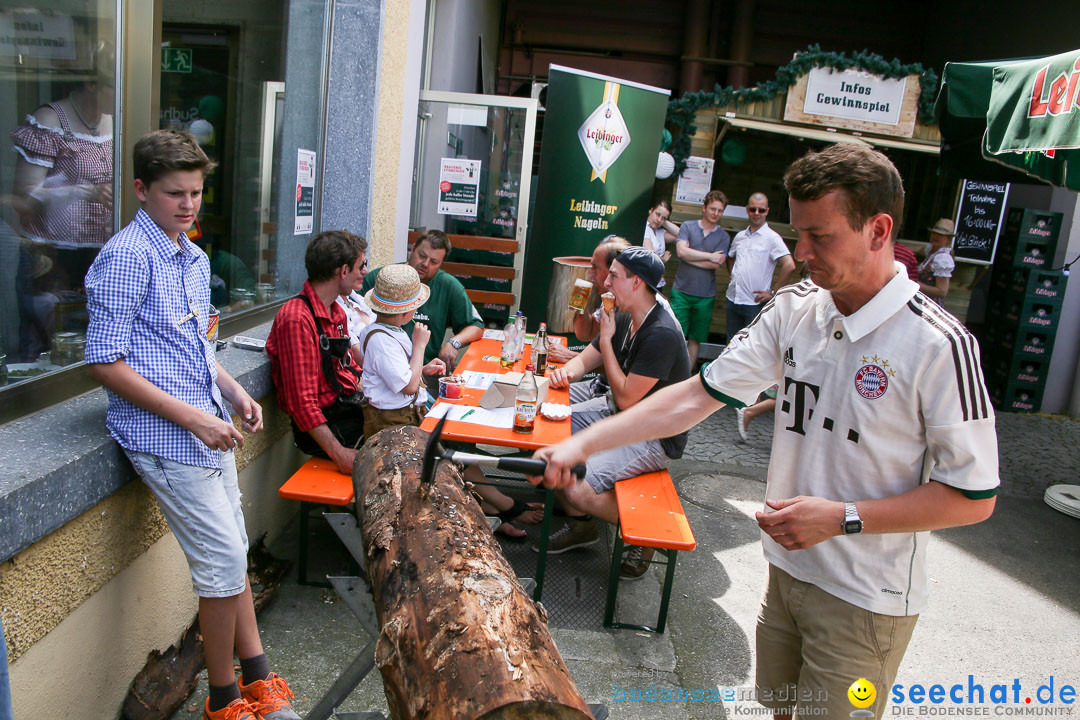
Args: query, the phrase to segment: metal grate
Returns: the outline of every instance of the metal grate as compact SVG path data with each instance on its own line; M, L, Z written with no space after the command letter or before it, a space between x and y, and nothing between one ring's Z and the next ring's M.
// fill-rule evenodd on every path
M549 555L543 592L542 602L548 614L550 626L597 631L602 629L610 559L610 525L600 521L600 541L593 545L568 551L558 555ZM541 526L519 524L529 534L525 542L512 542L497 534L504 553L519 577L535 577L537 553L530 548L539 542Z
M602 627L610 564L611 541L613 526L598 520L600 541L588 547L574 549L561 554L548 556L542 602L548 614L550 625L573 629L598 630ZM519 577L535 577L538 553L531 548L539 544L541 525L518 523L517 527L525 530L528 536L524 541L515 541L496 534L505 555ZM485 476L499 484L501 491L525 501L537 501L538 496L525 481L523 475L499 469L485 469ZM558 527L560 518L552 518L552 530ZM507 483L513 485L516 481L521 483L521 488L505 487Z

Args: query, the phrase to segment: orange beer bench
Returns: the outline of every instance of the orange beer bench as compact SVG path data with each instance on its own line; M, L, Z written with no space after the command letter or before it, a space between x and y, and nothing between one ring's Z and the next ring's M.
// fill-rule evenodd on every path
M666 470L646 474L616 482L614 486L619 514L620 527L613 544L604 627L634 629L660 633L664 631L676 565L678 550L693 551L696 543L670 475ZM663 585L658 619L655 627L616 622L614 618L623 555L629 551L624 543L654 548L666 561L653 561L654 564L666 565L665 579Z
M298 563L298 584L308 586L330 587L328 583L308 581L307 575L309 515L314 505L346 506L354 501L354 488L351 476L340 473L332 460L320 458L311 458L300 467L279 489L279 496L285 499L301 501L300 515Z

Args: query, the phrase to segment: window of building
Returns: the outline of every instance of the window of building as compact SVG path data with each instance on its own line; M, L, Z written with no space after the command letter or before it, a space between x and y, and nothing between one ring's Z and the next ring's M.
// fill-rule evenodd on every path
M202 209L187 235L210 256L212 302L235 330L263 320L250 311L294 295L303 284L302 248L319 229L319 192L302 204L297 198L298 158L315 154L313 188L320 187L330 6L326 0L268 0L206 4L172 0L155 0L157 24L138 33L117 29L119 0L95 0L75 4L28 0L18 9L0 10L0 220L0 423L18 416L30 385L51 383L49 403L88 388L86 380L66 381L83 356L87 318L84 276L102 246L139 209L122 182L130 159L112 140L123 136L128 154L134 139L155 128L189 130L217 165L205 182ZM137 46L117 48L117 37L139 37ZM147 57L155 60L154 82L144 70ZM144 78L119 89L117 77ZM150 118L146 127L135 127L136 116ZM128 68L118 76L117 55ZM128 11L121 22L139 22Z
M75 12L57 12L52 2L32 0L19 9L0 10L0 188L0 351L5 357L9 382L44 372L79 356L78 343L86 326L85 298L82 292L83 277L100 248L116 230L113 200L118 192L114 171L114 150L116 82L116 3L96 2L65 6Z

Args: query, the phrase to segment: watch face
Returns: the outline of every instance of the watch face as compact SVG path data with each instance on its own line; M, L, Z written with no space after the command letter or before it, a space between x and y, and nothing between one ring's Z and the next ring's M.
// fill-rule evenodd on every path
M844 523L844 530L845 534L856 534L861 532L862 528L862 520L846 520Z

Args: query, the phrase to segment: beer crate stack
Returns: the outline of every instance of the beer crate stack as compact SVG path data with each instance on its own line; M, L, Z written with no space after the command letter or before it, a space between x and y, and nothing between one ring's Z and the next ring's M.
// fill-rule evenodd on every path
M1062 213L1014 208L1009 212L993 268L988 317L994 318L996 332L991 346L984 348L984 372L993 403L997 409L1008 412L1038 412L1042 404L1053 346L1060 323L1067 276L1053 265L1062 218Z

